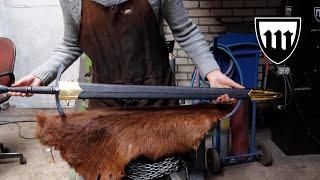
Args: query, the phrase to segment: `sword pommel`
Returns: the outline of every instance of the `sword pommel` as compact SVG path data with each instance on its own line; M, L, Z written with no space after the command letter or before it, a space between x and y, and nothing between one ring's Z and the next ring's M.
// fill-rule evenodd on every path
M8 87L1 85L0 86L0 93L7 93L9 91L8 88Z

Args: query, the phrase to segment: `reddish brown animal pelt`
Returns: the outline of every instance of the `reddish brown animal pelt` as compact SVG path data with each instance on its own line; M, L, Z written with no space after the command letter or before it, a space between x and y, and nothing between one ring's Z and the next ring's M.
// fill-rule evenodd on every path
M130 161L138 157L142 156L154 159L177 153L183 153L189 150L197 148L200 142L204 137L205 133L209 131L218 120L223 117L229 112L230 108L224 108L214 105L195 105L189 106L158 108L138 108L89 110L82 113L70 113L63 119L56 115L52 116L41 113L37 114L37 119L36 136L39 140L41 144L54 147L59 150L63 159L81 175L88 180L96 180L98 175L103 179L120 179L125 175L124 168Z

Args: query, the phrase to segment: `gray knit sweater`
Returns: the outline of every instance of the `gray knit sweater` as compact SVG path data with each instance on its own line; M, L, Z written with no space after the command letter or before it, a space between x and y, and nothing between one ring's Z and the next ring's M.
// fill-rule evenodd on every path
M205 41L203 36L195 24L194 25L190 19L186 10L183 5L182 0L148 0L157 16L160 23L160 30L163 35L163 18L166 20L172 31L175 39L188 55L188 56L192 58L194 62L199 68L202 77L205 77L207 73L220 68L219 67L209 49L208 43ZM59 47L55 50L53 55L48 60L35 70L31 74L39 78L43 81L44 85L48 85L56 76L57 72L57 67L62 64L68 67L84 52L77 46L77 40L79 31L82 5L82 0L60 0L64 19L64 35L63 40ZM93 0L105 6L109 6L122 3L127 0Z

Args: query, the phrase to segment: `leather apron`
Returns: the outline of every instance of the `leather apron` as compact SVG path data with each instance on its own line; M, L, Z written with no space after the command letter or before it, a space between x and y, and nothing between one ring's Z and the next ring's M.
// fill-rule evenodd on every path
M93 70L92 83L120 84L157 85L174 85L173 73L170 67L167 47L164 39L161 35L157 19L151 6L147 0L130 0L118 5L106 7L90 0L83 0L80 29L78 40L78 46L91 58L93 65ZM105 99L101 100L89 100L89 108L112 107L139 106L169 106L178 104L176 100L122 100Z

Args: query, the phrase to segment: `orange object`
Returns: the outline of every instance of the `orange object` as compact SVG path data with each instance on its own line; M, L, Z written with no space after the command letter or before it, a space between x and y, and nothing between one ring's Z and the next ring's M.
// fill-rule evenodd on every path
M247 101L243 100L243 101L239 108L232 117L231 120L231 132L232 136L231 151L232 155L236 155L247 154L248 152L248 126L250 101Z

